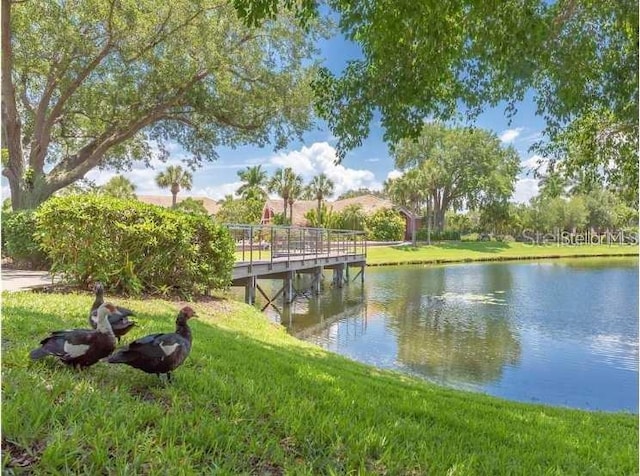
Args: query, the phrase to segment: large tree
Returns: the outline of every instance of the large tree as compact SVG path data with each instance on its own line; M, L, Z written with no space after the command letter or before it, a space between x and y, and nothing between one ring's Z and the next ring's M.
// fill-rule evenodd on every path
M448 209L473 208L477 208L498 202L506 202L513 193L517 174L519 170L519 156L512 146L505 147L495 134L485 130L472 128L448 128L438 123L430 123L423 126L422 132L417 141L406 139L400 141L394 148L395 165L400 169L409 170L419 169L421 174L420 182L425 189L425 195L432 205L436 228L441 232L445 226L445 213Z
M248 144L284 146L290 138L298 137L310 126L311 108L310 80L315 67L313 62L316 22L308 23L304 32L286 12L254 29L243 26L231 4L224 0L155 2L150 0L90 0L59 2L46 0L13 1L2 0L2 141L8 152L2 170L9 182L14 209L35 207L57 190L75 182L95 167L128 170L136 161L148 165L152 157L167 158L167 141L178 142L186 151L185 160L193 166L216 157L216 147Z
M169 166L166 170L157 174L155 178L156 183L160 188L169 188L172 195L172 207L175 208L177 200L177 195L182 189L191 190L193 177L191 172L185 170L180 166Z
M634 0L599 1L575 0L512 0L497 2L470 0L443 1L389 0L367 2L328 0L328 5L336 11L342 35L361 46L362 57L352 59L338 76L324 68L316 85L318 111L327 121L338 140L337 146L339 154L360 144L367 135L375 112L380 113L386 139L393 145L406 136L418 137L425 117L447 121L463 111L472 117L486 108L505 101L505 112L511 117L521 99L531 93L539 113L546 121L545 140L538 148L553 159L566 162L567 174L586 168L635 195L638 189L638 2ZM279 15L278 0L234 0L235 6L248 22L253 24ZM317 2L305 0L295 3L300 20L309 21L317 14Z

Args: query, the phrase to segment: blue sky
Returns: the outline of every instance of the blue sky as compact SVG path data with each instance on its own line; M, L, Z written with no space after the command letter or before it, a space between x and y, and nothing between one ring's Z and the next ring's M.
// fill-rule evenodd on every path
M323 172L336 183L336 196L350 189L365 187L379 190L386 179L397 174L386 144L382 140L383 131L378 120L371 124L370 135L359 148L349 152L341 164L335 165L335 140L324 123L320 120L314 129L306 133L302 141L292 142L285 150L275 153L271 147L261 148L249 146L234 149L218 148L219 160L204 165L193 173L193 189L183 195L205 196L218 200L235 191L240 184L236 172L249 166L261 164L270 175L276 168L290 166L308 182L313 176ZM535 166L537 158L527 151L532 143L539 138L544 125L543 120L535 115L535 107L530 97L518 106L518 112L509 123L504 113L504 106L486 111L476 119L475 125L494 131L506 143L513 145L519 153L524 167ZM155 175L169 164L180 164L185 152L177 145L170 148L170 157L168 162L153 161L154 169L136 167L125 175L136 184L138 195L158 194L167 196L170 191L159 189L154 182ZM330 39L319 41L318 46L325 66L339 74L348 60L357 58L360 53L358 46L337 35ZM513 201L525 202L537 193L537 180L531 175L522 173L517 185ZM104 184L117 173L95 170L86 175L98 185ZM3 196L9 196L6 185L3 189Z

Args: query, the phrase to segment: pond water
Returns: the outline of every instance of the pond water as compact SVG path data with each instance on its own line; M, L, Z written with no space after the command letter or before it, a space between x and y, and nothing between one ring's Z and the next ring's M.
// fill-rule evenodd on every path
M289 306L270 307L265 310L273 319L284 324L293 335L362 362L415 375L442 385L485 393L513 400L605 411L638 411L638 260L634 258L600 258L433 266L410 266L367 268L364 285L357 279L342 289L332 289L330 273L326 274L324 292L318 298L306 293ZM303 290L307 283L302 277L294 286Z

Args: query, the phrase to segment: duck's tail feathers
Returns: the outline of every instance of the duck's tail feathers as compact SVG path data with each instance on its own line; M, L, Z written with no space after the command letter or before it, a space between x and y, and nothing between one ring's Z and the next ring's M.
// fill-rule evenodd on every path
M113 354L106 358L106 362L111 363L126 363L128 360L126 354L122 353L123 352L119 352Z

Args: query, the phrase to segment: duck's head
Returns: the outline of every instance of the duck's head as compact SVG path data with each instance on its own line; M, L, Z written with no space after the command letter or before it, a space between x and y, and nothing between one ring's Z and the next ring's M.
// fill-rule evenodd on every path
M97 297L103 295L104 291L104 287L102 283L98 282L96 282L94 286L94 291Z
M196 315L195 311L189 306L184 306L179 312L177 319L177 323L182 324L186 323L187 321Z

